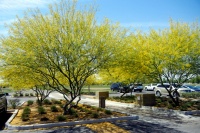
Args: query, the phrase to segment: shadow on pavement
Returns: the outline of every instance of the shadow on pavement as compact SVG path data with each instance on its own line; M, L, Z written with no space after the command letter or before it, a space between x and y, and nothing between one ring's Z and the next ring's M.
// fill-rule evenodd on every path
M63 128L51 131L47 132L50 133L97 133L88 128L83 126L73 126L75 127Z
M155 124L148 122L146 122L141 120L135 121L131 121L131 120L129 121L122 121L118 122L120 121L112 122L112 123L119 127L120 127L130 132L131 133L167 133L165 132L174 133L183 133L181 132L171 128L169 128L159 124Z

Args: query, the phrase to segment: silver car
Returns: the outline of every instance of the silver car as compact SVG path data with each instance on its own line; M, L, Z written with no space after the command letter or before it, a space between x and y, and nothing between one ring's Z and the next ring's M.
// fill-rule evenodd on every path
M173 86L171 86L171 89L169 84L162 84L164 85L159 84L156 88L155 91L155 95L159 97L163 95L169 95L168 91L170 91L172 96L176 97L177 96L181 96L182 93L186 93L191 92L191 89L183 87L181 87L177 88L177 92L179 93L176 93L175 90L176 88Z

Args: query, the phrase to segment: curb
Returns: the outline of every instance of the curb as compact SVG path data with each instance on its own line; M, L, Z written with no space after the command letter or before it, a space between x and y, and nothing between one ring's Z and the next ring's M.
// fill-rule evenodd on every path
M41 124L25 125L15 126L17 125L11 125L10 123L14 118L17 114L19 110L17 109L16 109L13 114L5 124L5 127L9 130L26 130L42 128L48 128L64 126L72 126L77 125L88 124L104 122L110 122L118 120L138 120L139 118L140 117L135 115L133 116L117 117L110 118L106 118L90 120L75 121L71 122L61 122L55 123Z

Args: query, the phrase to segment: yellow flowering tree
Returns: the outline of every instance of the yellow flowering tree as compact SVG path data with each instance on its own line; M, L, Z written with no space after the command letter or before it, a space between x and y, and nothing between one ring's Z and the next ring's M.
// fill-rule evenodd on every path
M10 32L9 36L1 39L4 51L2 57L7 67L8 66L13 66L30 68L35 73L42 75L51 81L46 83L51 87L58 92L62 93L66 101L64 108L64 114L67 114L73 106L72 103L78 96L79 98L78 103L81 98L80 93L83 86L88 77L92 75L102 68L108 67L109 62L113 60L119 45L123 44L123 39L127 32L118 26L118 24L111 24L108 19L106 19L100 23L97 23L95 17L95 12L94 8L82 9L77 7L77 2L69 0L67 1L62 1L58 4L49 7L49 14L43 15L38 9L25 14L24 18L20 18L10 26Z

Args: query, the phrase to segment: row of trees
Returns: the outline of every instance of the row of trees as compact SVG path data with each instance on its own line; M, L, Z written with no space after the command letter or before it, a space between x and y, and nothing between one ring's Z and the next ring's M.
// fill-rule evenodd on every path
M77 5L77 1L73 1L67 0L49 7L49 15L42 14L39 10L35 10L25 13L24 17L20 18L9 27L9 36L0 38L2 47L0 58L2 62L0 74L9 85L14 88L37 88L42 86L46 88L50 88L61 93L67 101L64 108L64 114L68 113L73 106L72 102L78 97L80 97L76 104L81 100L81 90L84 84L91 83L94 79L94 74L98 74L102 81L116 81L137 82L144 78L147 81L163 82L164 77L170 83L182 83L199 73L200 69L199 27L197 22L191 25L170 20L170 28L158 31L151 29L149 33L135 32L131 32L117 24L110 23L109 19L105 19L100 23L96 23L95 12L95 8L88 8L80 9Z

